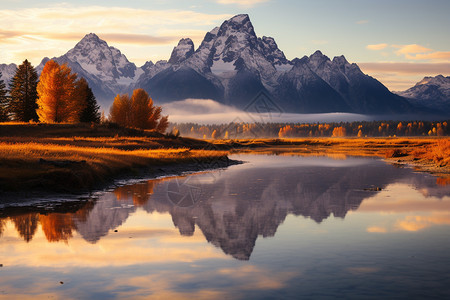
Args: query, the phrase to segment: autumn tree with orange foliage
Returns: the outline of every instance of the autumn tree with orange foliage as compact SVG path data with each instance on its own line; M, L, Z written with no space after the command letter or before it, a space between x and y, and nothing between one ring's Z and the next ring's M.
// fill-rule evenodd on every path
M346 131L345 127L339 126L341 127L335 127L333 130L332 137L345 137L346 135Z
M293 132L293 128L289 125L280 128L278 136L281 138L289 137L293 136L294 130Z
M168 126L168 116L161 116L162 108L159 106L154 106L153 101L146 91L142 89L135 89L130 99L128 94L117 95L110 110L110 117L111 121L123 126L144 129L153 129L161 133L165 132Z
M72 71L66 64L60 65L55 60L50 60L45 65L41 74L39 82L37 86L38 98L37 103L39 107L37 113L41 122L48 123L73 122L78 122L81 112L84 108L84 101L86 97L87 83L85 80L77 80L77 74L70 71Z
M53 213L48 215L40 215L39 218L42 228L47 240L50 242L54 242L63 241L67 242L73 236L73 232L76 228L76 226L72 214L67 214Z

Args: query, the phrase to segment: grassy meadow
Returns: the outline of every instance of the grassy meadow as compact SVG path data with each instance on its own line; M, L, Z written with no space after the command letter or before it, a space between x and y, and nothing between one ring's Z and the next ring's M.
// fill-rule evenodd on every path
M9 124L0 126L0 191L13 191L36 190L70 192L91 189L116 177L130 174L136 176L144 172L149 173L161 172L161 167L194 164L207 166L210 161L225 161L227 152L201 150L208 147L209 143L198 140L167 136L153 132L133 130L117 127L81 125L66 124L48 125Z

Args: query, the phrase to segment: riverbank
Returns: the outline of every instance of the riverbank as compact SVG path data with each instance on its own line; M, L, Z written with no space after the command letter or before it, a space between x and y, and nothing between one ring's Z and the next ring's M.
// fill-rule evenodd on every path
M133 130L112 126L93 126L85 124L74 125L70 124L43 125L33 124L0 125L0 190L3 194L7 193L50 192L77 193L94 189L106 185L118 177L143 176L159 176L165 173L180 173L184 171L194 171L212 168L225 167L233 162L229 160L225 151L208 151L209 143L204 141L164 135L154 132Z
M263 153L269 153L279 155L324 156L329 156L338 159L344 159L348 156L363 156L380 157L391 163L413 166L418 171L427 172L435 175L441 177L440 183L446 184L450 184L450 138L446 137L437 138L421 137L389 138L331 138L312 138L278 139L228 140L218 140L213 142L218 149L226 149L232 152Z

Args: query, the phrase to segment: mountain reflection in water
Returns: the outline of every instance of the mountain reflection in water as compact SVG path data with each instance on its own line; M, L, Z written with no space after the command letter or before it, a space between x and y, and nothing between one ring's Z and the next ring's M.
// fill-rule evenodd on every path
M207 241L238 260L249 260L258 237L272 237L289 214L306 217L320 223L332 215L343 219L351 211L358 210L364 199L373 197L389 185L397 183L406 183L426 196L440 198L450 195L450 186L438 186L434 177L422 174L413 173L411 169L393 167L378 160L354 158L343 160L335 160L324 158L277 157L275 163L265 157L260 160L253 158L250 164L230 167L228 170L184 176L162 178L116 188L113 192L106 193L98 199L80 203L69 211L58 212L34 211L30 209L25 213L17 209L12 210L4 209L0 216L0 237L9 219L19 234L27 242L31 241L37 230L39 223L48 242L68 241L76 231L88 242L97 243L100 239L121 226L136 210L140 209L148 213L169 213L175 226L183 236L192 236L196 228L200 229ZM450 210L447 204L443 210L448 214ZM239 156L245 161L247 156Z

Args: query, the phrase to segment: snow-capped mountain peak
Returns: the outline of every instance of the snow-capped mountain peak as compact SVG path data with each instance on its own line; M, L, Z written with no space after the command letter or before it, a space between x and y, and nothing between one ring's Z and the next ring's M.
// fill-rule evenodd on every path
M245 33L252 35L256 37L255 31L253 26L248 15L246 14L239 14L241 15L237 15L226 21L221 25L217 34L218 35L220 36L225 35L230 35L230 34L238 32Z
M445 86L448 88L450 88L450 76L446 77L445 77L442 75L438 75L434 77L425 77L420 81L416 83L416 86L424 85L428 84L433 85Z
M116 80L122 77L129 78L135 77L136 66L128 61L128 60L118 49L109 46L105 41L101 39L94 33L88 34L70 50L65 54L66 58L81 65L88 72L97 76L103 80L110 81Z
M330 59L325 55L324 56L320 50L316 50L308 59L308 63L312 70L316 70L320 68L323 68L323 65L326 63L330 63Z
M398 94L404 97L409 98L409 101L414 104L446 112L450 112L450 76L446 77L442 75L439 75L434 77L425 77L414 86L403 92L398 92Z
M275 65L279 66L282 65L290 64L290 63L286 58L283 52L278 47L277 43L275 42L274 38L270 37L263 36L263 37L258 39L259 43L261 47L261 51L269 61Z
M349 64L349 63L345 57L344 55L340 55L342 56L338 56L334 57L332 62L335 64L342 66L343 65Z
M177 64L181 63L187 59L194 54L194 45L193 41L189 38L184 38L179 41L179 42L177 46L173 49L171 56L168 62L171 64Z

